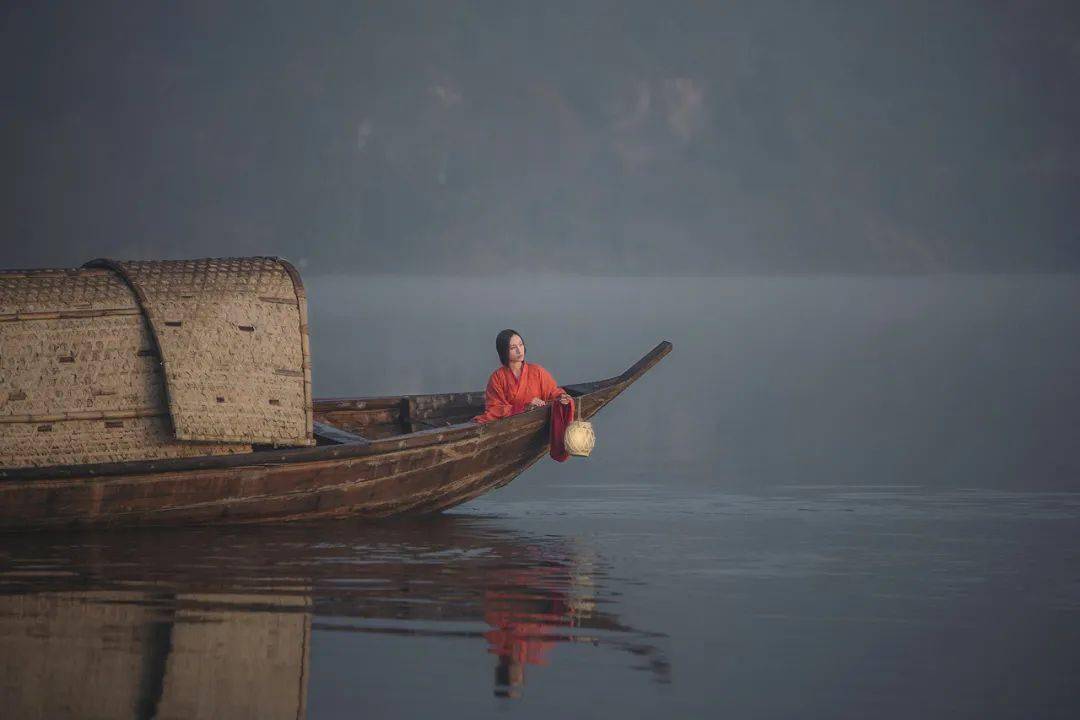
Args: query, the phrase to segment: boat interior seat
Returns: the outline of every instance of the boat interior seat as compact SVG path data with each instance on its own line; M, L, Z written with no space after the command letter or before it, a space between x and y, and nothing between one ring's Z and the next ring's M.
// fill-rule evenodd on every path
M313 433L316 439L318 445L339 444L370 443L370 439L354 433L343 430L333 425L316 421L313 424Z

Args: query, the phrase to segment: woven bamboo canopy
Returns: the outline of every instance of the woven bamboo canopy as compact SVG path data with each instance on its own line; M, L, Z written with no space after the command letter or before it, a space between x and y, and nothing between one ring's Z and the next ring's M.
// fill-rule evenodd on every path
M78 269L0 271L0 467L17 467L182 457L252 451L252 445L314 445L306 298L299 276L290 264L277 258L257 257L179 261L131 262L98 259Z

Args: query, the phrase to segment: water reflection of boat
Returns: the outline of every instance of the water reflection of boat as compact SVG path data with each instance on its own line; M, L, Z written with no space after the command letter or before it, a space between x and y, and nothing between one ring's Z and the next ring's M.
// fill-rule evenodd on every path
M5 717L303 717L306 708L312 631L397 636L421 643L430 638L457 638L478 643L495 667L496 695L518 695L528 666L556 662L560 643L586 643L627 653L634 665L644 658L654 680L665 683L669 671L656 635L629 628L613 613L604 564L570 541L512 533L485 519L438 517L426 521L359 526L339 522L271 528L187 529L154 534L133 532L92 535L8 537L1 547L8 569L0 573L1 707L17 709Z
M0 702L6 718L295 718L304 716L310 629L309 601L301 597L258 596L257 603L269 612L251 612L248 598L133 591L68 591L0 596L0 678Z

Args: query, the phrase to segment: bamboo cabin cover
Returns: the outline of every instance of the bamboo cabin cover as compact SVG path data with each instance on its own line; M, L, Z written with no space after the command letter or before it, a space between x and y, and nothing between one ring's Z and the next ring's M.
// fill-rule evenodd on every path
M0 271L0 466L12 467L178 457L251 451L251 444L312 445L310 380L305 299L298 276L288 264L273 258L238 259L127 263L99 260L79 270Z

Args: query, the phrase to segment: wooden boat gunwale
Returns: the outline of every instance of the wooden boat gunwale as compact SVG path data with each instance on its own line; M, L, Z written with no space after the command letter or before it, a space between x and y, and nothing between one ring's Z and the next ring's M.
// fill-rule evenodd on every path
M469 421L376 439L311 447L269 449L240 454L157 460L139 460L120 462L5 469L0 468L0 483L17 483L31 481L85 479L193 471L210 471L318 461L341 460L423 447L494 434L514 434L530 424L546 421L548 409L541 407L483 425ZM616 389L596 407L582 410L587 418L632 384L671 351L672 343L662 341L622 374L606 379L562 386L586 406L592 396ZM355 409L360 403L383 403L422 398L482 396L482 392L469 392L356 398L315 399L315 412L331 411L336 408Z

